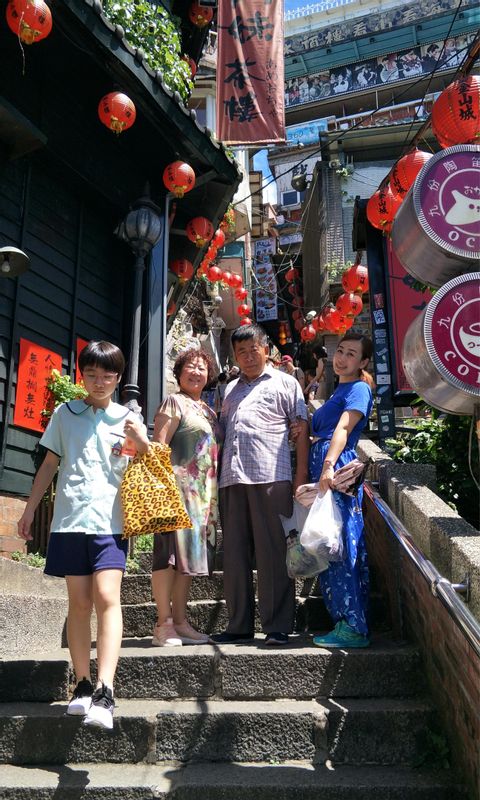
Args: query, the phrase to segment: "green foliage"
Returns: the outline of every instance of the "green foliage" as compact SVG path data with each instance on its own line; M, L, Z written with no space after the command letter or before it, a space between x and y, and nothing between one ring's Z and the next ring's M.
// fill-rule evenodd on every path
M337 260L334 261L322 264L322 271L326 270L329 282L336 282L340 281L343 272L353 265L350 261L345 262Z
M138 560L135 556L129 556L126 560L126 572L129 574L137 574L142 571L141 566Z
M180 19L171 14L161 5L157 5L146 0L103 0L103 11L112 23L121 26L130 45L142 49L147 63L153 70L162 72L165 85L173 92L178 91L184 102L186 102L193 88L193 84L189 65L181 57Z
M46 558L39 553L29 553L27 554L20 551L14 551L11 555L11 559L17 562L22 563L28 566L38 568L45 568Z
M390 439L386 441L389 453L397 461L405 463L427 463L435 465L437 473L437 489L440 496L463 517L475 527L479 526L479 494L469 469L468 462L469 439L471 426L471 417L452 415L445 415L440 418L433 412L431 419L420 419L413 423L411 431L398 433L396 439ZM472 469L475 475L479 476L479 458L475 435L472 445Z
M46 408L42 410L41 415L47 419L51 416L53 410L62 403L75 399L81 399L87 397L87 392L84 387L80 384L73 383L69 375L61 375L58 370L53 369L50 380L47 385L50 392L50 397Z
M134 538L134 548L135 552L153 552L153 542L154 534L142 534Z

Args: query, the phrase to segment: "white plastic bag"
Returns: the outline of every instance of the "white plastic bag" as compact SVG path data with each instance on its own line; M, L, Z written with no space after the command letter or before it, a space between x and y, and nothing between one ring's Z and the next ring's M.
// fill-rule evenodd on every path
M344 557L343 534L342 536L343 524L341 512L334 498L332 490L328 489L325 493L317 495L311 507L300 535L300 543L307 552L318 558L323 558L330 562L342 561Z
M287 572L290 578L305 578L314 577L328 568L328 561L308 553L300 543L300 532L302 529L309 512L309 509L305 507L295 500L293 506L293 512L292 516L288 518L279 514L285 532L287 549L286 556L286 560Z

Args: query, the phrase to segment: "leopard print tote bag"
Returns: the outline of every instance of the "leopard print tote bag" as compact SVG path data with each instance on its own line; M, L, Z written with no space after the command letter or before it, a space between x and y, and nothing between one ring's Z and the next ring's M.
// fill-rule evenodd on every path
M121 497L124 520L123 539L140 534L168 532L178 529L191 528L192 523L184 507L171 465L170 455L171 451L169 445L151 442L147 453L135 456L126 469L121 486Z

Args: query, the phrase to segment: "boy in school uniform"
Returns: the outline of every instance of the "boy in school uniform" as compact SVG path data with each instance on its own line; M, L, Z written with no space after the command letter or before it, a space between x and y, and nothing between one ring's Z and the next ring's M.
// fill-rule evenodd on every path
M69 602L67 636L77 683L66 714L84 716L84 724L113 729L113 683L122 639L122 615L120 601L120 586L126 562L128 540L122 540L123 522L119 491L122 477L129 461L125 445L127 436L139 453L146 453L149 445L145 427L130 410L111 400L126 365L122 352L108 341L89 342L79 355L79 366L88 396L83 400L70 401L57 407L40 442L48 451L35 478L30 496L18 525L19 537L31 540L30 530L35 510L58 470L55 503L45 569L45 574L66 578ZM97 617L97 683L95 689L90 680L91 616L94 605Z

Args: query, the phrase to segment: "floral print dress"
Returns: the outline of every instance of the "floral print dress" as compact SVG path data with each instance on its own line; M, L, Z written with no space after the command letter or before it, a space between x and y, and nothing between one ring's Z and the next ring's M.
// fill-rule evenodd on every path
M195 401L187 395L180 393L168 396L157 413L180 420L170 443L172 467L188 513L193 525L192 529L182 529L162 535L162 545L169 548L168 562L184 575L208 575L212 571L215 552L218 510L217 472L220 436L220 428L214 412L202 401Z

